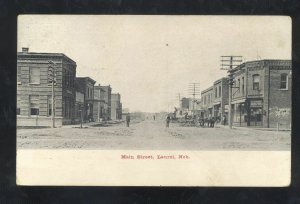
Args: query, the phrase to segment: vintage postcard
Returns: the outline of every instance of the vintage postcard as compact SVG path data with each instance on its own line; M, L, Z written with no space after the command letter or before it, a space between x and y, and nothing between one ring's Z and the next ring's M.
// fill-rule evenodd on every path
M289 186L291 174L291 113L292 75L291 46L291 18L284 16L185 16L159 15L155 16L137 15L19 15L18 20L17 80L17 185L128 186Z

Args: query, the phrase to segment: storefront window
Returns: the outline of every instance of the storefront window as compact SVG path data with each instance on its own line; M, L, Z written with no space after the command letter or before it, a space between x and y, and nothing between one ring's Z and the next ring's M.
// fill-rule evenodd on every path
M30 98L30 115L39 115L39 96L35 95L31 95Z

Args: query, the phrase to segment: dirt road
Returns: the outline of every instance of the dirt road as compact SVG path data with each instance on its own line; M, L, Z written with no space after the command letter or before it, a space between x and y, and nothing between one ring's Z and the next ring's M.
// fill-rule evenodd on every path
M180 127L177 124L171 123L169 128L165 128L165 121L157 120L148 120L137 123L133 123L128 129L124 123L107 127L99 127L77 128L68 126L53 129L49 128L41 129L17 129L17 144L18 148L27 149L43 148L52 149L70 148L89 149L111 149L162 150L290 150L291 143L290 132L279 132L248 129L230 129L222 127L216 128Z

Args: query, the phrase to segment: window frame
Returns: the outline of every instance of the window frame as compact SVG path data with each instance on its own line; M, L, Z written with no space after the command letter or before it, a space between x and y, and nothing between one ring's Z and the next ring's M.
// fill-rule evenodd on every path
M255 90L259 91L260 89L260 75L258 74L253 74L252 77L252 89ZM255 77L259 78L258 79L258 82L255 82Z
M245 95L244 91L245 93L244 89L245 91L245 80L243 76L242 79L242 90L241 88L243 97Z
M40 68L36 67L29 67L29 84L34 84L32 85L36 84L40 84L41 80L41 75ZM33 73L32 75L32 70L35 70L33 69L38 70L39 74L37 75L38 77L38 82L34 82L30 81L32 80Z
M280 83L279 86L280 84L279 90L288 90L288 74L286 73L281 73L280 76ZM282 82L285 82L283 81L282 80L282 76L284 75L286 80L285 83L286 88L285 86L285 88L281 88L281 86Z
M17 85L21 85L22 83L22 67L21 66L17 66Z

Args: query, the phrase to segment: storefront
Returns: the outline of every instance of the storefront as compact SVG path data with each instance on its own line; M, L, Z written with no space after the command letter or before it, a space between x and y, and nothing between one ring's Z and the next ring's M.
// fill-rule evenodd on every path
M253 99L249 100L249 119L248 126L262 126L263 124L263 103L262 99Z
M253 126L261 127L263 124L263 103L262 99L246 99L248 100L243 100L237 101L234 104L233 109L233 125L238 127Z
M235 126L237 126L242 127L247 126L247 110L246 103L244 102L242 103L236 103L234 106L234 112L233 121Z
M217 103L215 103L214 106L214 112L213 116L216 118L217 117L221 117L221 111L222 113L221 108L221 103L219 102Z

